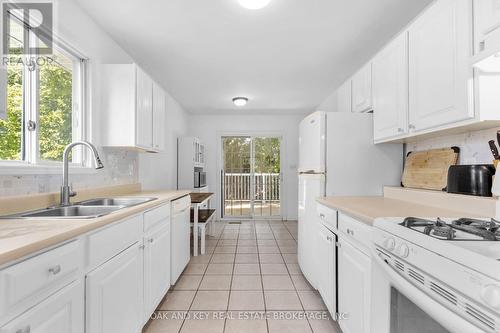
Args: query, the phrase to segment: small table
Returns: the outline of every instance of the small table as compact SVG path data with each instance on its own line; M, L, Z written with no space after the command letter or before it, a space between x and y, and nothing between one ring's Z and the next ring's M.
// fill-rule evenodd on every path
M207 203L210 208L210 201L214 195L214 193L190 193L191 199L191 206L194 210L193 227L193 256L198 256L198 236L199 228L198 230L199 216L199 211L202 206ZM202 254L204 254L205 243L205 239L203 237L201 241L202 243Z

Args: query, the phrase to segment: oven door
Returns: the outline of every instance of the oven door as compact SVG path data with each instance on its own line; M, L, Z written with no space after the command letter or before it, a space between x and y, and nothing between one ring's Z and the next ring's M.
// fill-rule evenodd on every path
M485 331L472 324L447 308L422 291L401 275L390 265L385 254L373 248L372 257L372 315L371 332L378 333L484 333Z

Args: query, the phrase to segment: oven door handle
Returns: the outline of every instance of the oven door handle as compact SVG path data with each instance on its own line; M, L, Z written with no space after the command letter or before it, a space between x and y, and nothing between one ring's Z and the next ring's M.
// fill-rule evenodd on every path
M429 314L439 314L439 323L452 332L463 333L461 332L476 333L484 333L484 330L465 320L457 314L442 305L431 297L427 295L412 284L399 274L395 272L393 268L380 256L382 255L372 250L372 256L374 259L375 263L379 265L389 277L391 285L395 286L401 292L425 312Z

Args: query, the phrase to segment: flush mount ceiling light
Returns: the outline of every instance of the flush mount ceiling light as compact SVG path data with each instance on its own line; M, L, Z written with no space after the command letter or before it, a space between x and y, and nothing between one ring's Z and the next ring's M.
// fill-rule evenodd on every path
M242 7L249 9L254 10L260 9L265 7L269 4L271 0L238 0L238 1Z
M232 99L232 100L235 106L242 107L246 105L248 101L248 98L244 97L236 97Z

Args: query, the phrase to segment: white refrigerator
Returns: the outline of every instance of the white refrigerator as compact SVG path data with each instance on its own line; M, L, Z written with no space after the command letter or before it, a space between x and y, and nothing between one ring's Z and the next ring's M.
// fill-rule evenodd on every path
M373 115L368 113L326 112L319 111L313 113L302 120L299 130L299 167L298 234L298 259L301 270L310 283L316 288L319 263L317 259L316 245L319 241L319 228L320 222L316 212L316 199L325 196L360 196L381 195L385 186L394 186L400 184L403 167L403 144L382 144L374 145L373 140Z

